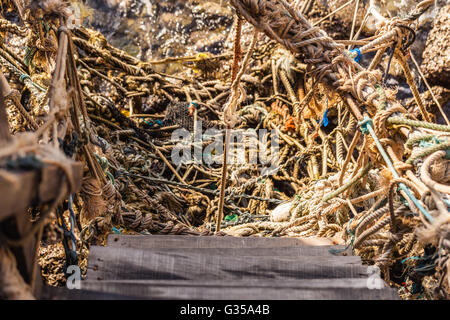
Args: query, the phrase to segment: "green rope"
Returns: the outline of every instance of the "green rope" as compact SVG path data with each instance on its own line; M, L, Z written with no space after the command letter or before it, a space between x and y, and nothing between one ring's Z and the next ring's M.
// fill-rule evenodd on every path
M105 157L100 156L99 154L95 153L95 158L96 156L97 161L100 165L104 174L108 177L113 184L115 183L115 179L113 175L111 174L109 170L110 164L107 158Z
M25 80L26 81L30 83L35 87L41 91L44 92L48 91L46 89L42 87L38 84L31 80L31 78L28 74L24 73L19 69L7 60L3 58L2 60L5 62L6 62L6 67L16 73L22 83L26 84Z
M410 138L407 140L405 146L409 148L410 148L415 144L424 141L428 141L433 140L436 136L432 134L428 135L423 135L418 137Z
M37 47L31 47L33 48L26 47L25 50L25 54L24 63L27 67L31 65L34 66L34 64L32 64L32 59L33 61L34 56L38 50Z
M412 164L415 160L423 158L436 152L441 150L445 150L447 153L446 157L450 159L450 142L443 142L445 143L440 143L432 146L421 151L415 155L409 158L406 162L406 164Z
M322 202L326 202L332 199L340 194L356 183L360 178L366 175L369 171L371 167L371 163L368 163L365 167L360 170L355 176L346 183L339 188L323 197Z
M400 177L394 167L391 160L384 149L375 132L373 128L373 120L367 117L363 117L365 118L361 121L359 123L361 130L364 134L369 133L372 137L379 151L391 172L394 178L400 178ZM415 197L404 183L399 183L399 187L411 200L414 204L425 217L431 222L433 221L433 218Z
M378 110L382 110L386 109L387 104L386 101L386 95L384 90L382 86L378 84L375 87L378 94L379 98Z
M441 125L424 121L420 121L412 120L397 116L392 116L387 119L387 123L390 124L402 124L415 127L419 127L438 131L446 132L450 132L450 126L446 125Z

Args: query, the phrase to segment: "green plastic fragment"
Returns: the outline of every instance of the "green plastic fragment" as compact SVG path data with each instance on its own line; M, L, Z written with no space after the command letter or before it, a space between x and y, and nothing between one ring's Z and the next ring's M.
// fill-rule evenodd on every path
M227 221L234 222L238 221L238 215L236 214L230 214L226 216L225 216L224 220Z

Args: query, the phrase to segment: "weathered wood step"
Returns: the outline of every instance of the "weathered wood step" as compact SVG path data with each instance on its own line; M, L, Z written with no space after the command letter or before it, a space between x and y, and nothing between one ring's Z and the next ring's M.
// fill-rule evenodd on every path
M393 288L371 289L367 288L367 278L360 279L318 279L296 280L250 280L212 281L198 280L194 281L178 280L165 281L153 280L93 281L82 281L83 290L99 291L120 294L125 293L143 299L176 299L199 300L279 300L322 299L355 300L367 299L398 300L399 296Z
M39 297L38 295L39 300L129 300L144 299L144 297L140 298L136 296L132 296L128 294L128 292L118 292L114 293L112 289L116 286L112 285L110 290L97 291L93 291L88 289L80 289L82 290L72 289L70 290L64 287L44 287L41 291ZM133 292L130 288L129 292Z
M352 255L350 250L340 253L334 253L334 250L342 250L346 248L343 246L299 246L297 247L259 248L155 248L143 249L133 245L128 248L146 250L147 252L162 253L169 253L171 254L180 253L214 255L219 255L233 257L257 256L278 257L284 257L315 256L340 256Z
M216 255L194 254L179 252L173 253L167 252L163 253L123 247L103 247L91 246L88 268L87 279L92 280L100 279L105 280L129 280L133 279L154 280L158 279L177 280L191 280L195 279L212 280L237 279L283 279L342 278L359 278L367 276L367 268L361 264L360 256L303 256L286 258L282 257L235 257Z
M309 246L313 243L311 239L289 238L285 237L275 238L253 237L240 237L198 236L164 235L123 235L111 234L108 238L108 247L129 247L141 249L158 248L267 248L288 247ZM329 241L321 240L321 242L313 242L325 245L329 245Z

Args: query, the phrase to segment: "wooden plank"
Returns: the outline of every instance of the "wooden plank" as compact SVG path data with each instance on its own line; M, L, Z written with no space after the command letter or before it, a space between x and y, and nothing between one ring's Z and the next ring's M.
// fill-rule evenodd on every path
M368 299L383 300L399 300L399 297L394 289L390 288L376 289L367 289L367 279L309 279L307 280L269 280L209 281L202 280L194 281L173 280L169 281L145 280L105 281L82 281L82 289L94 291L122 294L126 294L144 299L175 299L198 300L279 300L321 299L354 300Z
M0 145L4 145L11 140L11 136L9 127L9 123L7 115L6 106L4 98L12 91L2 71L0 69Z
M40 244L36 237L42 235L38 232L27 241L25 246L12 246L10 249L14 256L17 264L17 268L26 283L31 284L34 271L35 254ZM29 218L29 215L24 211L22 213L4 220L0 225L0 231L10 238L16 239L20 238L29 231L32 225Z
M258 257L262 256L271 257L283 257L287 258L305 256L331 256L346 255L348 254L335 254L329 250L336 249L344 249L344 246L298 246L300 247L258 248L157 248L143 249L147 252L158 253L164 254L165 253L175 254L180 253L193 254L220 255L230 257L242 257L249 256ZM132 246L133 249L142 249Z
M33 226L26 211L28 207L52 201L61 191L63 187L64 192L70 191L65 183L63 185L63 179L64 175L62 169L55 165L49 165L40 170L32 170L28 171L16 170L0 170L0 231L9 238L14 239L20 239L30 232ZM25 281L38 291L40 279L36 279L36 260L42 228L26 242L24 246L13 246L11 249L17 262L17 267ZM81 186L83 164L79 162L71 162L69 168L75 183L73 192L79 190Z
M138 297L134 297L124 294L120 292L116 293L104 292L97 292L89 290L75 290L77 289L70 290L66 288L62 287L47 287L43 287L40 293L37 297L40 300L135 300L140 298Z
M0 170L0 192L2 205L0 207L0 221L1 221L15 213L22 213L27 209L33 198L36 198L37 183L38 175L36 171L30 171L26 172L14 173L4 170ZM17 201L19 196L21 201Z
M62 169L54 165L48 165L43 168L41 174L37 170L23 171L16 171L0 169L0 198L1 202L0 211L0 221L9 216L22 213L30 206L37 205L36 201L43 203L53 200L58 194L62 187L62 179L64 176ZM78 191L81 187L83 163L77 162L72 162L70 167L75 184L73 192Z
M198 236L164 235L121 235L111 234L108 238L108 247L131 247L144 249L155 248L267 248L305 246L310 246L308 239L280 237L281 238L247 237L238 237Z
M359 278L367 275L367 267L361 265L360 257L352 256L348 257L334 256L317 256L313 257L303 256L294 258L266 257L228 257L213 255L177 253L154 253L150 251L128 248L115 248L91 246L87 275L87 279L119 280L138 279L149 280L153 279L184 280L202 279L206 280L233 279L280 279L345 278Z

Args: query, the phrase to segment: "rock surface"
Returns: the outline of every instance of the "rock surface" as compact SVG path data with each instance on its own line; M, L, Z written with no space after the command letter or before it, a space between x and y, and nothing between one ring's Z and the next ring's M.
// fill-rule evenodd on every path
M143 60L151 60L171 56L181 56L195 54L199 52L208 52L216 54L221 52L233 21L231 11L229 7L221 4L219 0L212 1L208 0L193 1L183 0L168 0L164 1L144 0L87 0L86 4L92 9L93 14L87 22L88 26L96 29L104 34L110 43Z
M436 98L442 107L443 110L447 117L450 117L450 89L445 88L441 86L436 85L431 88ZM428 89L424 91L424 92L420 94L421 97L427 110L433 114L435 114L437 123L441 124L445 124L445 120L441 114ZM412 106L417 106L413 97L407 102L406 107L408 108ZM416 109L418 114L420 112Z
M431 83L450 88L450 8L450 4L441 9L433 25L433 28L428 36L426 47L423 53L423 58L422 67L424 74Z

